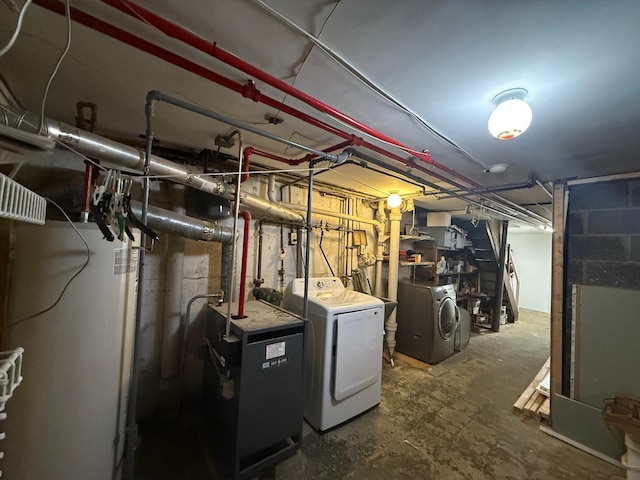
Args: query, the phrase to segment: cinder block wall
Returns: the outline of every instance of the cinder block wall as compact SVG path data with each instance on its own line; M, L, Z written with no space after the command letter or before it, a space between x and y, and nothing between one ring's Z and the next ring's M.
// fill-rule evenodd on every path
M576 284L604 286L635 290L640 290L640 180L621 180L579 185L570 187L569 192L565 265L564 358L565 374L569 364L572 309L571 300L572 285ZM568 390L569 375L564 374L565 381L564 390Z

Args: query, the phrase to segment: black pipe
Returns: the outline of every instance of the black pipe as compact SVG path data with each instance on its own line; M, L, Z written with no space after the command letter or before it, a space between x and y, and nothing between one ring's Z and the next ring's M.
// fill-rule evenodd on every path
M258 247L257 270L256 279L254 279L254 286L259 287L263 282L261 273L262 265L262 258L263 236L263 223L262 220L259 224L258 235Z
M302 230L298 224L296 227L296 278L302 278L302 257L301 236Z
M322 246L324 231L321 226L321 235L319 244L319 248L328 266L331 273L332 277L335 277L335 274L327 257L324 251Z
M348 148L344 150L355 157L360 158L375 165L377 165L384 169L387 169L434 189L438 191L430 194L434 195L440 192L465 201L478 207L485 208L503 216L516 220L522 220L505 212L500 211L482 204L476 201L468 199L454 193L454 191L443 188L440 186L423 178L412 174L400 168L386 163L370 155L351 148Z
M459 190L450 192L449 196L440 196L439 199L443 199L467 197L476 195L510 191L514 190L529 189L537 185L537 180L535 176L530 176L526 182L522 182L515 184L511 184L494 187L489 187L478 189L467 190L466 192Z

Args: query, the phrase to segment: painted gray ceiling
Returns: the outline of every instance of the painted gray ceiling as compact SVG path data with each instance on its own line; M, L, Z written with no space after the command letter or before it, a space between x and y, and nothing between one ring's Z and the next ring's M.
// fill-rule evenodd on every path
M640 68L640 3L634 0L582 1L506 1L342 0L338 2L315 0L269 0L268 4L319 38L367 77L473 156L463 155L353 77L319 49L250 0L159 2L144 0L137 3L217 44L243 59L417 150L429 149L434 159L485 185L521 182L533 173L543 180L590 176L638 170L637 152L640 148L640 90L637 85ZM158 89L246 122L261 123L265 114L276 112L74 22L72 48L53 85L46 115L73 123L75 101L82 100L99 103L99 130L113 136L134 138L144 131L144 96L149 89ZM27 14L24 31L13 50L0 59L0 71L27 110L38 110L44 84L65 42L65 19L33 5ZM101 3L87 0L72 0L74 6L243 83L247 76L226 66ZM486 125L495 95L511 87L526 87L534 114L532 126L523 136L510 141L500 141L489 136ZM228 127L181 112L169 106L160 106L156 120L158 138L192 148L211 147L215 134L229 132ZM343 173L327 174L323 179L378 195L396 187L409 194L416 187L359 171L357 167L344 167ZM340 140L283 114L284 125L259 127L321 149ZM258 81L260 91L346 130L351 129ZM507 195L518 203L548 202L548 197L538 188ZM17 18L0 5L0 44L8 38ZM301 153L247 134L247 141L275 153L297 156ZM508 173L490 176L482 173L483 167L496 163L509 163ZM427 201L435 209L453 208L451 203ZM352 178L359 178L364 185L353 184ZM258 159L263 164L283 166Z

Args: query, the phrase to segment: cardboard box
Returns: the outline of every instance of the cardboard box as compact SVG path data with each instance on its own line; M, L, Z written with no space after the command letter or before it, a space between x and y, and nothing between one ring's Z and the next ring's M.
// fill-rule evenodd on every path
M429 226L451 226L451 214L447 212L427 212L426 225Z

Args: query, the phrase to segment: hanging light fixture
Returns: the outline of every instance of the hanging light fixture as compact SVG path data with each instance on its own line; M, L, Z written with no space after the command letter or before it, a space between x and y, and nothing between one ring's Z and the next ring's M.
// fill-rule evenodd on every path
M397 190L392 190L386 201L388 206L391 208L395 208L399 207L402 203L402 199L399 194Z
M525 131L530 126L532 119L532 108L523 100L527 94L527 90L519 88L508 90L503 92L494 97L493 103L497 106L491 114L488 121L488 129L491 134L498 139L507 140L517 137Z

